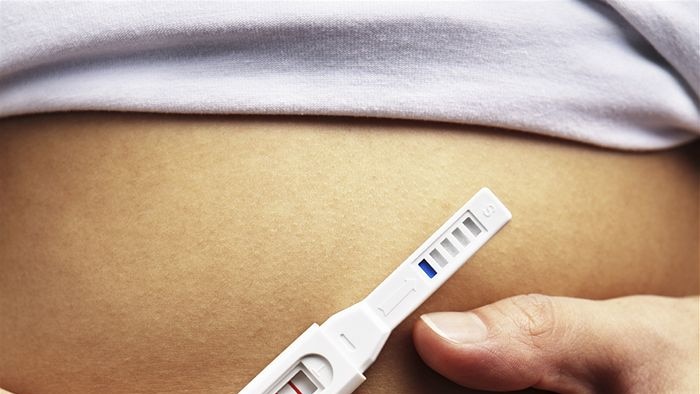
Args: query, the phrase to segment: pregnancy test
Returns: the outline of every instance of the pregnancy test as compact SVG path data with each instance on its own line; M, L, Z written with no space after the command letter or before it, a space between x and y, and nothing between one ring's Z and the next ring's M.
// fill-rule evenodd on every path
M483 188L448 220L363 300L333 315L320 326L314 323L241 390L240 394L349 394L365 381L364 372L376 359L392 330L415 310L464 264L467 260L511 219L512 215L489 189Z

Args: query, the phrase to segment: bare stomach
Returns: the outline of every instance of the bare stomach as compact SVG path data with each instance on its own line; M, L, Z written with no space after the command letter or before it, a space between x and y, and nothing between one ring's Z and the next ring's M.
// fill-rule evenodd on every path
M379 120L273 117L210 117L95 113L33 116L0 120L0 387L19 393L235 393L308 326L363 298L449 216L484 185L492 189L513 213L513 221L394 333L357 393L468 393L426 368L415 352L410 337L411 327L421 312L470 309L510 295L535 292L599 299L641 293L679 296L698 293L699 164L690 148L650 154L622 153L511 132L432 123Z

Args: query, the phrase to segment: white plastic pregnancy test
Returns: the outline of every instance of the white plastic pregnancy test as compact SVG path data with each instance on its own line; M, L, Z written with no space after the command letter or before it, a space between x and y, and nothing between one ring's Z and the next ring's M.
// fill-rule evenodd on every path
M488 188L483 188L460 209L362 301L333 315L323 325L313 324L252 380L239 394L350 394L365 380L363 373L375 360L392 330L416 309L465 263L468 259L511 219L511 213Z

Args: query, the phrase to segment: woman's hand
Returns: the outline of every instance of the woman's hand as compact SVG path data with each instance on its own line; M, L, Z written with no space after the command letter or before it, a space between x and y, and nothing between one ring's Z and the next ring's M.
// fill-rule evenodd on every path
M534 387L557 392L676 393L699 393L699 297L673 298L653 296L636 296L600 301L538 295L528 295L509 298L468 312L441 312L424 315L414 328L414 341L419 354L430 367L458 384L475 389L505 391Z

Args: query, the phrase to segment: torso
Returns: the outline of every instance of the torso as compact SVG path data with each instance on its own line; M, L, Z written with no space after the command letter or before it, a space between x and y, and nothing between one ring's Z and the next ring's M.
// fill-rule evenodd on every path
M434 392L465 392L431 371L420 361L411 344L410 330L420 312L469 309L510 295L535 292L593 298L603 298L642 293L680 295L698 294L699 196L697 146L652 154L624 153L506 131L434 123L338 118L215 117L92 113L31 116L0 120L0 376L0 386L12 391L39 393L154 393L158 392L235 393L307 327L362 299L458 208L484 185L490 187L512 211L514 220L413 315L396 330L357 393Z

